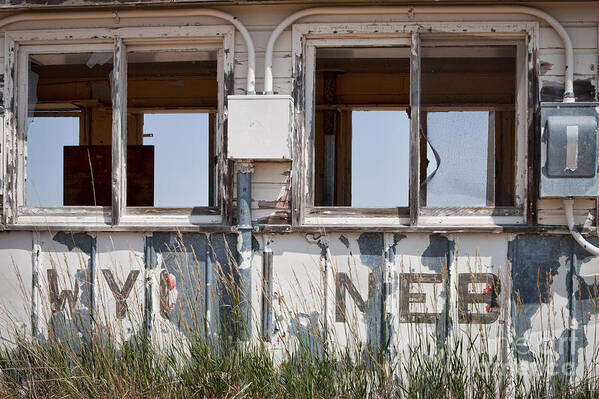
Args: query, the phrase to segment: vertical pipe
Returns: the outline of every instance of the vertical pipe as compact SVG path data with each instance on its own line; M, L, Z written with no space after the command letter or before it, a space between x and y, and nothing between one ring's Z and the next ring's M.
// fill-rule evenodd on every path
M94 322L96 314L96 292L97 286L96 281L97 251L97 233L91 237L90 257L89 262L89 282L88 280L89 288L89 299L90 303L89 308L91 319Z
M144 331L146 338L150 339L152 334L152 329L154 309L153 302L153 286L152 282L154 273L154 269L156 265L156 256L153 244L153 235L146 236L145 257L145 308Z
M32 268L32 273L31 310L32 308L31 317L31 331L34 338L38 336L38 287L39 283L38 279L39 271L39 260L41 252L41 246L38 233L34 231L33 235Z
M251 175L253 172L253 163L250 161L241 161L236 164L237 182L237 219L238 241L237 246L240 258L238 262L241 282L240 302L240 306L242 321L242 326L241 336L242 340L249 340L253 334L251 307L252 287L251 261L252 255L252 232L251 201Z
M273 253L271 249L267 247L264 249L263 256L263 261L262 302L262 337L265 342L270 342L270 332L272 328L272 300L273 296L272 273Z

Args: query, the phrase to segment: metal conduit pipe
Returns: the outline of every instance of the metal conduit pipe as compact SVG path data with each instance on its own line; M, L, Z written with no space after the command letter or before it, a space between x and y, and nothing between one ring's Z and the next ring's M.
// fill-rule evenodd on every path
M599 248L588 242L581 234L575 224L574 219L573 213L573 209L574 199L564 199L564 205L568 226L572 236L579 245L594 256L599 256Z
M252 233L253 229L251 211L251 176L253 172L253 165L251 161L245 162L236 162L237 186L237 227L238 233L237 248L240 258L238 262L241 286L240 295L240 302L243 321L243 325L241 333L241 337L244 341L248 339L253 335L252 320L252 303L251 299L252 291L252 272L251 268L252 250Z
M7 25L19 22L42 21L71 20L107 19L124 18L154 18L177 17L187 17L206 16L218 18L230 22L241 34L245 41L248 52L248 60L247 81L246 88L247 94L255 94L255 46L247 28L240 22L238 18L232 15L218 10L198 8L189 8L185 9L135 10L109 11L58 12L46 13L32 13L26 12L13 15L0 19L0 28L6 27Z
M272 65L274 44L282 32L294 22L304 17L318 15L369 15L404 14L408 15L441 13L448 14L474 14L503 13L532 15L544 21L554 28L563 41L566 54L566 73L564 97L564 102L574 102L573 79L574 52L571 40L568 34L558 20L544 11L534 8L522 6L424 6L420 7L400 6L375 6L371 7L318 7L301 10L285 18L272 32L267 43L265 55L264 88L265 94L273 94L273 82Z

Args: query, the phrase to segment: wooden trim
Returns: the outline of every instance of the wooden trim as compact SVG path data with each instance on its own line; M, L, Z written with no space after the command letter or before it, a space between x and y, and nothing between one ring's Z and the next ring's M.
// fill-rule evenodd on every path
M3 98L5 111L4 114L4 133L2 139L2 146L1 150L3 163L2 172L3 213L2 217L4 224L12 224L16 223L17 211L17 200L16 175L14 170L18 157L16 153L17 145L17 114L15 86L15 79L18 70L17 66L16 57L18 53L18 46L12 38L7 35L5 39L4 58L4 92Z
M291 176L291 221L292 225L296 226L301 224L303 220L302 212L304 211L303 196L303 192L306 178L303 174L303 144L304 140L303 137L305 126L305 105L306 91L305 82L307 78L304 73L305 64L306 60L303 59L305 39L292 27L292 84L293 86L292 95L294 103L294 123L292 143L293 158Z
M496 161L496 111L489 111L488 116L487 161L487 172L486 203L487 207L493 207L495 204L496 180L496 167L495 169Z
M541 144L540 139L541 122L540 101L540 86L538 81L539 71L539 62L537 57L538 51L538 25L536 29L529 31L527 36L526 51L527 66L526 75L527 79L526 124L526 148L527 146L526 178L527 182L526 197L522 200L526 207L526 219L529 226L537 226L538 222L538 206L540 177L541 153L540 148Z
M165 207L161 208L157 207L127 207L127 215L135 216L138 215L186 215L220 215L220 209L217 207L212 207Z
M410 151L410 181L409 194L410 216L410 224L413 226L418 224L418 218L420 207L420 108L420 69L421 63L420 50L420 40L418 31L412 32L411 41L412 39L412 46L410 54Z
M505 207L492 207L471 208L451 207L428 207L420 209L420 215L425 216L522 216L524 212L523 208Z
M216 146L216 134L217 128L216 124L217 118L215 113L209 113L209 125L208 162L209 198L209 206L213 207L218 201L214 193L218 191L217 183L216 172L216 167L218 162L218 158L216 154L218 150Z
M336 216L340 217L349 216L361 216L368 217L381 216L390 217L388 216L407 217L409 214L409 207L385 208L363 207L339 206L330 206L325 207L314 207L306 210L306 216Z
M409 104L320 104L315 106L316 111L336 110L337 111L369 111L373 110L380 111L385 111L387 110L392 111L399 110L397 111L405 110L409 108Z
M111 207L77 206L65 206L61 207L19 207L19 216L55 216L70 217L79 216L83 217L88 216L105 216L110 217L111 211Z
M217 147L216 151L217 157L217 197L216 206L221 207L222 223L233 224L233 171L232 162L229 161L227 153L228 131L227 109L228 109L227 99L228 95L234 94L235 87L234 66L234 29L230 29L224 37L222 48L218 48L217 67L218 95L217 104L218 109L217 118L216 143Z
M126 163L127 129L127 52L124 44L122 38L116 38L114 42L114 63L111 81L111 94L113 107L112 124L112 224L117 225L120 223L120 219L125 213L127 193L126 190Z
M333 225L328 224L295 226L287 225L256 225L256 233L316 233L320 234L329 233L354 233L367 232L412 233L445 234L470 233L493 233L516 234L520 233L537 234L566 235L570 235L569 230L563 226L542 225L534 226L529 226L525 224L483 225L466 225L462 226L448 225L422 226L392 225L382 225L373 223L369 225L345 225L341 224ZM594 234L594 228L585 228L582 234L589 235Z
M121 37L133 45L143 44L147 45L166 40L184 41L190 43L195 43L195 48L202 48L205 43L213 44L220 39L215 38L233 34L235 28L231 25L220 25L182 26L179 24L170 26L121 27L113 28L84 28L37 30L21 30L7 31L6 35L10 35L12 40L20 42L26 41L32 44L40 45L81 44L87 45L91 43L113 43L114 38Z

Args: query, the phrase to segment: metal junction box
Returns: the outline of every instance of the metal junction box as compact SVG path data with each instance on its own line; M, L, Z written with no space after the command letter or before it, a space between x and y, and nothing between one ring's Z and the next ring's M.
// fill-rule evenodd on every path
M293 112L293 99L287 95L229 95L228 100L228 157L232 159L253 160L291 160L292 156Z
M597 157L599 153L598 139L599 103L541 103L541 168L540 197L599 197L599 178Z

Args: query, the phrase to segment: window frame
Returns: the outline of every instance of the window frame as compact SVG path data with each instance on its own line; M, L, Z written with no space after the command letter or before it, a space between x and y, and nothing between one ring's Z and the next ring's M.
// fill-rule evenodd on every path
M292 223L296 226L369 226L428 230L439 227L464 226L490 227L532 224L534 216L534 187L531 183L532 171L528 154L530 138L534 136L534 110L536 98L533 91L535 64L533 54L538 45L539 22L522 21L518 22L458 22L336 23L314 23L294 24L292 28L293 54L296 60L293 64L293 83L296 106L296 121L294 155L293 175L298 177L292 181L293 202ZM459 41L460 45L471 45L463 35L501 42L517 41L516 102L516 147L514 156L516 172L515 207L464 208L421 208L418 190L411 189L419 183L420 145L419 129L420 125L420 36L432 32ZM411 111L409 216L397 208L313 207L314 152L313 133L315 102L315 47L343 47L399 45L407 39L411 44L411 86L410 93Z
M5 35L5 69L4 102L5 106L3 156L3 222L8 228L23 229L36 227L105 230L174 229L196 229L200 226L212 226L230 223L231 217L230 189L226 184L230 174L226 151L226 95L233 93L234 49L234 27L230 25L210 25L206 26L184 26L102 29L76 29L40 31L7 31ZM217 51L217 77L218 87L216 116L217 174L214 178L218 183L215 207L181 208L167 208L149 207L141 209L126 206L126 69L126 55L129 47L155 49L179 47ZM113 102L112 131L112 206L105 207L83 206L33 207L25 206L26 152L26 135L24 119L28 113L27 89L28 58L30 54L43 53L88 52L92 50L113 52L113 67L111 83L111 94Z

